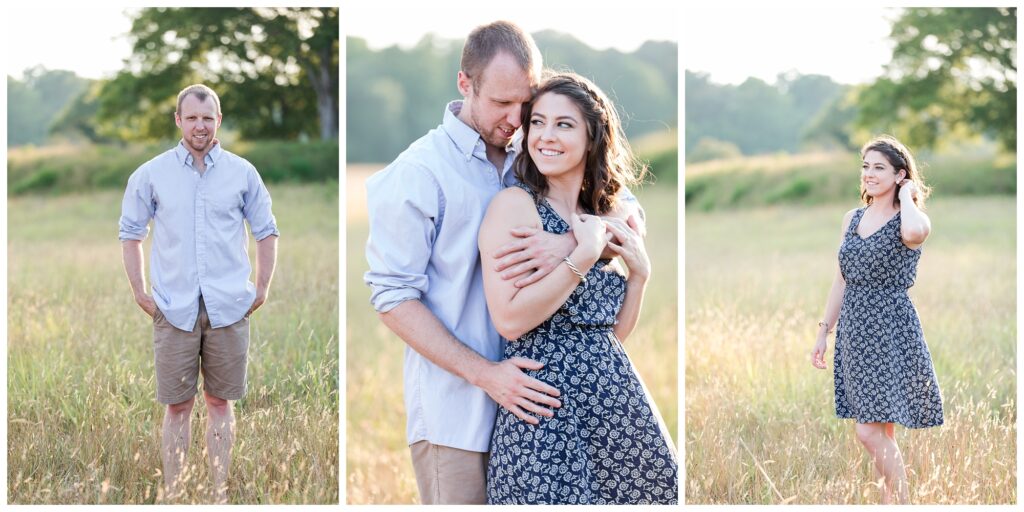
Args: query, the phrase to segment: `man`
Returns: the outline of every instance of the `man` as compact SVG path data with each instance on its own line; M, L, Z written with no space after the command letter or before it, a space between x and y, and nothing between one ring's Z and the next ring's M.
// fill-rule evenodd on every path
M123 201L119 237L122 242L123 262L137 305L153 318L157 400L167 406L162 429L161 451L166 500L181 497L183 474L190 444L191 418L200 370L203 375L203 393L208 415L206 438L215 502L227 502L227 484L234 434L234 420L231 401L245 396L250 315L266 301L276 262L278 232L268 192L255 168L246 160L223 149L215 137L222 120L218 95L207 86L196 84L186 88L178 94L175 121L183 137L177 146L140 166L129 179ZM141 242L148 235L150 219L154 222L151 265L152 295L146 293ZM256 284L251 283L244 220L256 241Z
M523 373L524 369L541 369L542 363L519 358L502 361L504 343L491 321L486 307L477 242L478 230L492 196L516 181L511 167L517 153L511 142L521 123L521 114L541 76L541 56L532 38L512 23L498 22L475 28L466 40L456 84L464 100L449 103L440 126L412 144L393 163L367 181L370 234L367 251L370 268L364 279L372 289L371 301L384 323L407 343L404 368L407 433L421 499L424 504L485 504L487 454L498 404L528 423L538 424L537 416L550 417L560 404L558 390ZM574 238L527 229L516 231L521 240L501 250L503 276L524 287L549 273L575 246Z

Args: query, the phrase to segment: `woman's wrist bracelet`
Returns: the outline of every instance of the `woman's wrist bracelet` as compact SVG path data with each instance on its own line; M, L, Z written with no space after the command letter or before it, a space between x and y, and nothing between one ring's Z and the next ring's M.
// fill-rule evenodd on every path
M563 260L568 266L571 271L580 279L581 283L586 283L585 275L577 268L571 260L569 256L566 256Z
M828 330L828 325L827 323L823 321L819 321L818 324L819 327L825 327L826 329L826 334L830 334L834 332L834 330Z

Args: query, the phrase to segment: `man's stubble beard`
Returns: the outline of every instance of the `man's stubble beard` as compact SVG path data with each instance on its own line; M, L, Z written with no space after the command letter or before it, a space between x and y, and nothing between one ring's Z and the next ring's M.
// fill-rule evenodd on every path
M505 138L498 133L500 131L496 125L492 130L486 132L481 129L482 124L477 117L475 110L470 116L470 120L473 124L472 128L479 134L486 144L503 149L507 147L511 142L512 138Z

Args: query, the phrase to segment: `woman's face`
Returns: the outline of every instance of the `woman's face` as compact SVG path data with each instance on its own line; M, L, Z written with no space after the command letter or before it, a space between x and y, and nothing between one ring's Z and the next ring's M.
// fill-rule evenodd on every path
M549 178L560 176L569 173L583 173L587 148L589 141L585 121L581 111L572 100L563 95L549 92L543 94L536 100L529 120L528 149L530 155L540 173Z
M862 183L867 194L872 197L879 197L886 194L889 190L895 187L898 181L904 177L905 173L896 170L883 153L875 150L871 150L866 153L863 159L862 166Z

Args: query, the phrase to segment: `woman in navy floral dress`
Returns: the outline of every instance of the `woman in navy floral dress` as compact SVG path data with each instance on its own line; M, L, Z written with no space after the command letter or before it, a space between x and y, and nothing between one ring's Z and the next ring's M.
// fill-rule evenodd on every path
M844 218L837 271L812 355L812 365L823 370L828 332L837 323L834 362L835 404L837 417L855 419L855 433L873 459L877 471L884 479L881 502L907 503L909 499L906 471L895 438L894 424L898 423L908 428L922 428L941 425L943 421L942 400L931 358L918 317L907 291L913 285L922 245L930 232L930 220L922 210L930 189L923 182L912 155L902 143L884 135L866 144L862 150L861 197L866 206L849 211Z
M651 268L635 218L620 218L628 209L616 203L622 186L636 181L638 168L628 151L615 110L603 93L587 80L574 74L559 74L546 79L523 114L524 147L514 167L522 185L503 190L491 201L479 238L488 306L496 327L508 341L505 358L521 357L541 362L543 367L528 374L559 389L561 406L551 412L525 400L518 406L534 414L524 421L511 411L500 408L492 439L488 473L488 502L494 504L623 504L678 503L677 460L662 419L621 343L635 327ZM512 228L526 225L559 234L571 231L578 245L559 266L535 283L518 289L495 272L494 252L510 240ZM628 278L614 260L601 258L605 250L620 258L628 269Z

